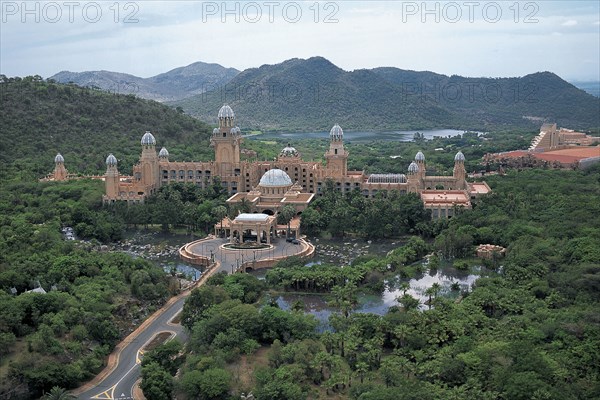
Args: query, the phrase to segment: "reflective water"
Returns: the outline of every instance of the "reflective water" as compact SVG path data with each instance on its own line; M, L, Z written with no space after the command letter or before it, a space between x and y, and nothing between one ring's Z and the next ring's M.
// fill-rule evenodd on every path
M191 280L198 280L202 274L202 270L194 266L182 262L178 254L178 250L182 245L195 239L188 235L141 230L130 230L126 231L124 239L120 245L123 251L135 257L140 257L148 259L165 270L165 272L171 273L173 269L182 274Z
M426 139L432 139L435 137L451 137L464 134L465 130L445 129L437 129L439 130L399 131L373 132L358 131L354 132L350 131L344 132L344 140L357 142L364 141L382 140L395 141L412 141L416 132L422 133ZM271 132L258 135L252 135L246 137L250 140L287 139L295 140L296 139L329 139L329 131L325 132L301 132L283 133Z
M419 300L419 309L424 310L429 308L428 304L429 296L425 291L435 283L440 284L440 290L437 295L449 298L457 298L462 291L470 290L471 285L479 278L481 272L480 268L475 268L469 272L458 271L450 266L433 271L427 271L412 279L402 279L399 275L385 282L385 290L380 294L358 294L358 304L352 312L361 313L372 313L380 315L386 314L390 307L399 305L397 299L405 293L399 286L404 282L408 282L410 288L405 292ZM329 306L327 302L330 298L327 294L288 294L284 293L279 295L274 299L280 308L286 310L290 309L295 301L301 301L304 306L304 311L315 316L320 323L322 329L329 329L328 320L330 315L338 310Z

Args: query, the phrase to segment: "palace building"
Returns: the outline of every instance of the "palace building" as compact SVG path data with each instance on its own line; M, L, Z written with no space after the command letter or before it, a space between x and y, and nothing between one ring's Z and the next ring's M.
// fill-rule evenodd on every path
M485 182L473 184L466 181L465 158L461 152L456 153L454 170L452 176L430 176L426 174L425 155L421 152L416 153L415 160L408 166L407 174L367 174L363 171L347 170L349 152L344 148L342 128L336 124L330 131L329 147L324 154L325 162L303 160L299 152L291 146L285 147L274 161L244 161L240 159L242 136L240 128L236 126L234 112L229 105L224 105L218 112L219 127L214 129L210 141L215 153L215 161L194 162L170 161L168 150L164 148L156 152L156 140L152 133L146 132L141 138L142 152L139 162L133 168L133 177L120 176L117 166L117 160L112 153L106 159L107 170L105 176L106 191L103 200L107 205L118 201L143 202L146 197L155 193L162 186L173 182L192 183L205 188L217 177L230 196L227 202L231 204L245 202L253 212L274 215L286 204L294 206L299 213L304 210L313 198L322 194L327 182L331 181L336 189L347 192L357 189L366 197L372 197L381 192L420 193L426 208L432 209L434 218L451 216L456 207L471 208L471 198L491 191Z

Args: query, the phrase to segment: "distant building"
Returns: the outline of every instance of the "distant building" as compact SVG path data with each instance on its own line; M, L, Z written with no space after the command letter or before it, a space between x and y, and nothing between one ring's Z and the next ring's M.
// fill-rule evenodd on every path
M533 139L529 148L529 151L536 152L541 152L564 149L568 146L591 146L600 142L600 137L593 137L584 133L564 128L557 129L557 124L545 123L540 129L540 133Z
M98 179L103 180L105 176L79 176L74 174L70 174L65 167L65 159L59 152L54 159L55 165L54 170L45 177L39 180L43 182L56 181L56 182L87 178L90 179Z
M48 174L42 181L65 181L72 178L69 174L64 165L65 161L63 156L59 152L55 157L54 161L55 163L55 167L52 173Z
M47 292L40 286L41 287L33 288L35 289L25 291L24 293L34 293L43 294L47 294Z
M476 252L476 257L484 259L492 259L495 257L499 258L500 257L504 257L506 252L505 248L501 246L489 244L482 244L477 247Z
M584 133L564 128L557 129L557 124L543 124L538 135L532 141L528 150L517 150L499 153L487 154L482 158L485 164L497 164L502 168L553 168L586 169L600 161L600 146L596 145L600 142L600 137L593 137Z

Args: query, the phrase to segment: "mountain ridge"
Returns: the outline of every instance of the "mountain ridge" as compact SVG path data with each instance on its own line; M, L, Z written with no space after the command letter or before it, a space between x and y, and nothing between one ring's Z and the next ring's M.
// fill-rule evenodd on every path
M550 71L536 72L519 77L468 77L402 69L395 67L381 67L346 71L320 55L306 59L294 58L275 64L265 64L240 71L215 64L198 62L147 78L107 71L92 71L77 73L61 72L51 77L61 82L73 82L81 86L94 86L117 93L131 93L143 98L159 101L174 107L180 107L188 114L213 124L217 123L214 111L224 103L232 105L248 129L295 131L328 129L334 120L350 130L384 130L448 128L482 130L515 128L538 129L541 122L556 122L560 125L578 129L596 128L600 126L600 99L574 86Z
M547 71L537 72L520 77L500 78L472 78L455 75L448 76L428 71L413 71L390 67L345 71L321 56L307 59L294 58L278 64L268 64L244 70L217 91L211 91L168 104L182 108L186 113L215 124L214 109L227 102L243 117L244 124L255 129L293 131L328 129L334 120L350 130L383 130L448 128L481 130L515 128L538 129L541 121L550 121L578 129L586 129L599 127L600 100L567 82L554 73Z
M78 72L62 71L48 78L61 83L74 83L80 86L98 88L114 93L127 94L133 94L142 98L161 102L178 100L196 95L226 83L241 71L234 68L227 68L215 63L196 62L186 66L178 67L166 72L147 78L143 78L130 74L103 70Z

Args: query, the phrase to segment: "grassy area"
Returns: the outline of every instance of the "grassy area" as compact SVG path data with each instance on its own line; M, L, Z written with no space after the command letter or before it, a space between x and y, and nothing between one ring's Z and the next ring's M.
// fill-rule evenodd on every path
M145 346L144 345L143 351L146 352L150 351L154 349L160 345L164 343L170 338L172 334L169 332L162 332L157 335Z
M253 355L242 355L236 363L229 364L227 368L232 376L232 386L233 392L248 393L252 388L256 386L256 382L254 376L255 371L260 368L265 368L269 366L268 354L271 346L263 346L257 350Z

